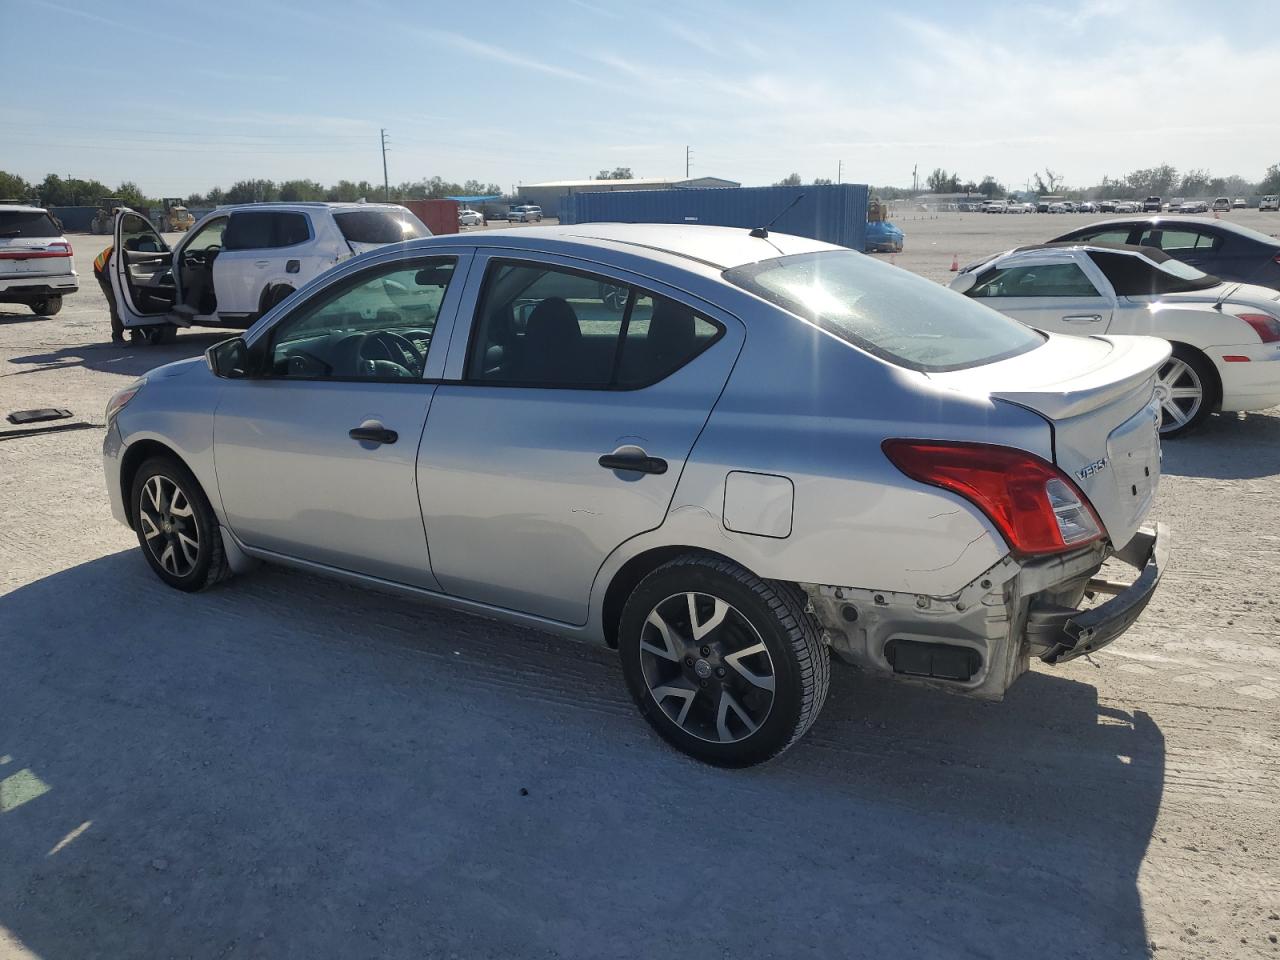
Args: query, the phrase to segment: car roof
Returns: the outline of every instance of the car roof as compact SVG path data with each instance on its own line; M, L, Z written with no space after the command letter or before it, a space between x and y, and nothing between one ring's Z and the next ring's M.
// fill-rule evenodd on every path
M345 210L403 208L401 204L378 202L340 202L306 201L289 202L283 201L274 201L270 202L233 204L224 204L217 206L214 210L224 212L247 209L268 211L306 209L324 209Z
M0 204L0 212L46 213L48 213L47 208L31 205L9 204Z
M1280 248L1280 239L1226 220L1212 220L1200 218L1154 216L1116 218L1092 223L1071 232L1116 226L1132 226L1144 225L1153 227L1158 226L1193 224L1210 232L1217 231L1233 234L1257 242L1264 242Z
M591 223L491 230L482 233L452 234L410 241L410 245L463 244L477 246L516 246L534 249L560 243L635 253L644 250L722 270L788 255L846 249L834 245L798 236L770 232L766 238L752 237L749 228L685 224L663 224Z

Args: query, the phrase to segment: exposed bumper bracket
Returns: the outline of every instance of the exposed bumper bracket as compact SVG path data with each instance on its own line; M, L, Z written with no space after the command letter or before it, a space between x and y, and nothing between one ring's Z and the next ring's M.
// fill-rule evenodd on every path
M1131 626L1147 606L1158 584L1169 557L1169 538L1167 528L1158 522L1153 528L1142 528L1126 546L1115 554L1115 558L1140 570L1138 578L1123 590L1110 581L1091 582L1085 590L1115 594L1104 603L1084 611L1048 604L1034 604L1028 614L1026 634L1033 648L1044 662L1052 664L1064 662L1095 651L1115 640Z

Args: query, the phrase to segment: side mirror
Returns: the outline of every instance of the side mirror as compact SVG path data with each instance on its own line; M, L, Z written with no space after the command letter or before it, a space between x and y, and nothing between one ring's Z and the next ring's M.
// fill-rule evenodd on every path
M964 274L960 274L949 283L950 289L961 294L966 294L975 286L977 278L976 271Z
M252 374L252 357L250 349L243 337L236 337L216 343L205 352L206 361L215 376L226 379L235 379L246 378Z

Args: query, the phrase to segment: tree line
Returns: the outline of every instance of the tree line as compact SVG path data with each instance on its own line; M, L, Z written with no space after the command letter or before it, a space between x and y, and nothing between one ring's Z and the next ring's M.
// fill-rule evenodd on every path
M1260 181L1250 181L1238 175L1223 177L1213 175L1206 169L1178 170L1170 164L1164 163L1154 167L1138 169L1119 177L1104 176L1100 183L1085 187L1066 186L1064 177L1048 168L1033 175L1033 192L1040 194L1059 194L1074 199L1142 199L1148 196L1172 197L1243 196L1280 193L1280 163L1270 165ZM989 174L979 182L961 179L960 174L936 167L926 178L926 188L933 193L969 193L982 194L990 198L1003 198L1012 191Z
M204 193L192 193L179 199L190 207L215 206L223 203L326 201L382 200L388 195L382 184L360 181L341 180L329 187L309 178L276 182L267 178L236 181L228 188L215 187ZM30 182L15 174L0 171L0 200L35 200L46 206L91 206L106 198L119 198L125 206L143 208L161 205L161 198L147 197L133 181L125 181L113 188L95 179L63 178L51 173L39 182ZM499 185L472 180L457 183L435 176L417 181L407 181L390 187L389 198L393 201L442 198L448 196L503 195Z

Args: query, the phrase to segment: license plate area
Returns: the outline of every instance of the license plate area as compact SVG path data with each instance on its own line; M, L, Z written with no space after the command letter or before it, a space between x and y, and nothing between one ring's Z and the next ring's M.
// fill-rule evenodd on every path
M1130 516L1143 514L1149 506L1156 490L1160 476L1159 403L1153 398L1152 402L1111 433L1107 442L1108 456L1120 501L1128 506Z

